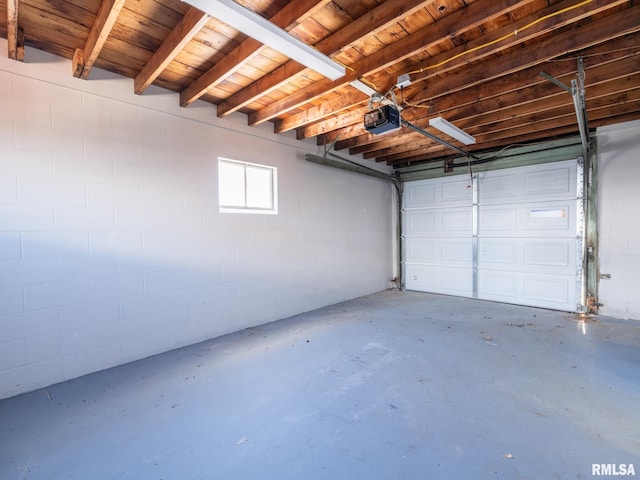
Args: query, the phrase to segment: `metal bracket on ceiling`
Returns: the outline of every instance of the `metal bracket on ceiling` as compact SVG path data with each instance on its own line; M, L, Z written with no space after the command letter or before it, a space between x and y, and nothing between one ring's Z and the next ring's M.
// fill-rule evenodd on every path
M582 142L584 158L588 160L590 151L590 143L585 93L585 77L583 61L582 57L578 57L578 80L572 80L572 94Z
M327 154L329 154L333 149L334 151L335 146L337 143L340 137L340 134L339 134L334 141L330 146L331 147L327 148L327 144L325 141L324 146L324 158L327 158Z
M444 172L447 173L452 173L454 170L454 160L452 159L446 159L444 162Z
M540 75L566 91L572 95L580 135L583 149L583 154L584 158L589 158L590 148L590 139L587 114L585 92L585 75L584 71L583 58L579 56L578 61L578 79L572 79L570 87L555 78L544 71L540 72Z

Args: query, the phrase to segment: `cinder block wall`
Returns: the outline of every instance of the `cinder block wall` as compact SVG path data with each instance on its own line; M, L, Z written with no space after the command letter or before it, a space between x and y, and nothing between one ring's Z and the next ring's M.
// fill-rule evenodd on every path
M301 143L291 136L273 135L271 123L258 128L247 127L243 114L219 120L212 105L200 102L184 110L178 106L178 94L153 88L143 96L133 95L133 81L95 70L87 82L73 78L69 61L28 49L25 64L0 58L0 399L234 331L388 288L393 270L392 235L392 189L386 182L304 162L304 152L319 153L313 142ZM278 167L279 215L220 214L217 202L217 156L272 165Z
M610 279L601 279L599 285L599 299L604 305L600 310L602 314L640 320L640 140L640 121L635 121L597 129L599 173L599 193L598 197L600 273L612 275Z

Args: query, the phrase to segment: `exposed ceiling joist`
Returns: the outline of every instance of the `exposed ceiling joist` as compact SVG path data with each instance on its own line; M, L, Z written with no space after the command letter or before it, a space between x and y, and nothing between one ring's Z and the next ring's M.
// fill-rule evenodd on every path
M7 33L8 49L8 58L15 60L18 60L18 50L19 46L18 35L18 18L19 0L6 0Z
M211 16L192 6L163 42L161 46L157 49L151 58L134 78L134 92L141 95L145 89L154 82L157 78L193 38L206 24Z
M83 48L76 50L73 59L72 69L74 76L84 79L87 79L110 33L126 0L103 0L101 4L96 17Z

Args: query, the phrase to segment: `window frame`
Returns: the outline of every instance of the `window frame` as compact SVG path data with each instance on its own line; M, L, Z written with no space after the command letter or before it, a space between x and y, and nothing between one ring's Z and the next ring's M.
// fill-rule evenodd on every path
M270 214L274 215L278 213L277 168L273 166L232 159L225 157L218 157L218 204L220 213ZM220 165L224 163L243 167L243 173L244 187L243 191L244 201L244 205L223 204L221 196L223 178L222 178ZM250 185L247 179L247 172L248 168L268 171L270 175L269 177L270 203L270 207L251 206L247 205L247 199L249 195Z

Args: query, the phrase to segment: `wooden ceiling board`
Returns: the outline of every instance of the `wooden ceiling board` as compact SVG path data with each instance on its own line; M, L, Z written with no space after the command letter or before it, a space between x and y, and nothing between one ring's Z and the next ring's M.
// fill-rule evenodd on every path
M25 30L26 41L33 41L45 47L52 44L55 46L56 54L62 51L67 53L64 58L71 58L73 52L78 46L83 44L90 29L76 22L72 19L42 11L31 6L21 4L18 15L19 21L19 26ZM85 19L87 18L84 14L81 18ZM90 23L94 22L91 18Z
M398 23L402 28L410 34L415 33L420 30L426 26L434 24L435 22L433 18L429 13L426 8L423 7L411 15L405 17L400 19Z
M298 25L290 31L291 35L309 45L315 45L323 39L330 35L331 31L327 29L313 18L312 18Z
M316 38L314 43L316 43L327 36L332 32L336 31L355 20L358 17L353 17L344 9L334 2L330 2L326 7L315 13L312 17L313 22L324 31L324 35L320 38Z
M217 22L213 19L208 22L206 26L199 31L193 39L199 41L205 45L209 46L216 51L221 50L229 52L240 43L247 38L246 35L235 30L225 24Z
M50 16L70 19L74 19L74 22L89 28L92 24L100 5L99 1L76 2L78 3L60 0L52 1L42 4L23 0L19 2L19 16L24 9L29 7L36 10L44 16ZM3 3L1 7L4 13L6 13L6 2Z
M270 18L274 15L286 5L287 0L279 0L275 1L269 0L238 0L237 3L238 3L247 9L252 11L266 18Z
M129 24L118 22L111 31L109 37L112 38L117 38L122 41L129 44L131 48L147 51L149 58L153 53L162 43L162 39L169 32L163 32L159 34L153 29L139 30L135 29L135 23L133 27Z
M368 12L374 9L386 0L361 0L357 1L347 0L334 0L334 3L339 7L345 11L354 18L358 18L364 15Z
M210 68L225 55L221 53L218 54L218 58L209 56L210 49L200 44L193 42L191 43L189 51L183 50L170 62L166 69L167 70L172 70L177 72L182 71L186 73L189 72L197 72L201 75Z
M123 17L121 21L125 19L130 14L134 14L141 18L145 18L151 20L155 24L170 30L179 22L186 12L186 5L188 8L188 4L181 2L181 11L174 9L153 0L144 0L132 1L130 0L125 2L121 12ZM97 12L99 1L95 8L95 12Z
M456 11L463 9L467 5L461 0L436 0L436 1L427 5L426 8L429 13L435 22L437 22Z
M508 18L507 21L513 22L517 21L534 14L539 11L550 6L552 6L552 2L548 2L544 0L536 0L524 5L519 8L511 10L508 14Z

